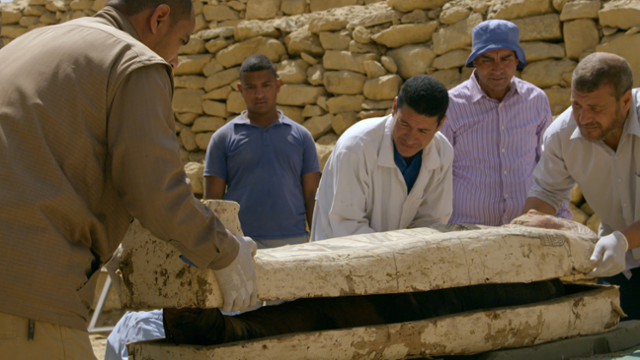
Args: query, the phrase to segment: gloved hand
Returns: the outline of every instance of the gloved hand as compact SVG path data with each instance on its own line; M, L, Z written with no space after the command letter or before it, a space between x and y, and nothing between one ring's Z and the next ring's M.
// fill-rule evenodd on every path
M257 245L250 237L236 236L240 246L239 247L238 255L230 265L220 270L213 270L221 289L224 301L222 309L223 312L234 312L255 305L257 301L257 281L253 262L253 258L257 251Z
M588 277L607 277L616 275L625 270L625 255L628 248L628 243L626 237L617 230L610 235L600 238L597 243L592 256L590 260L593 266L597 266L594 270L587 274Z

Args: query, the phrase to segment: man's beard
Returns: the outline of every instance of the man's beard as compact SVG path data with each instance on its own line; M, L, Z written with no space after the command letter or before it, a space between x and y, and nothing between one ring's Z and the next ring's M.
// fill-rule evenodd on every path
M601 124L597 122L592 123L597 127L599 131L595 134L590 136L583 130L583 125L581 124L579 125L581 133L585 139L591 142L595 142L600 141L605 139L619 130L624 124L626 117L622 112L622 108L621 104L618 104L616 111L614 115L614 120L607 126L604 129ZM593 130L590 131L593 132Z

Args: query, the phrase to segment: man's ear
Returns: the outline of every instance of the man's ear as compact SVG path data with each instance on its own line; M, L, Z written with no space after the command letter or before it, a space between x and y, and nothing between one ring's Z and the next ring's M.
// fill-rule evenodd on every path
M282 85L282 80L279 78L278 78L276 83L277 89L278 94Z
M150 31L153 35L157 35L164 32L169 28L171 24L170 13L170 7L166 4L161 4L154 10L150 18Z
M623 113L627 113L631 107L633 102L632 99L633 98L632 94L632 90L627 90L629 91L625 92L621 98L621 102L623 110Z
M395 114L397 110L397 96L396 96L393 101L392 110L392 116L395 116Z
M236 85L237 88L240 93L242 93L242 86L241 82L238 82Z

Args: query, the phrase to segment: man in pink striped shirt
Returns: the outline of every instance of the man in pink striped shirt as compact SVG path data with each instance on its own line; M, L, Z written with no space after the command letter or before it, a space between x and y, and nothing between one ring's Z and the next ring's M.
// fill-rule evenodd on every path
M475 27L472 34L473 38L472 52L467 61L466 67L476 67L470 79L449 91L450 103L447 113L447 120L441 130L454 147L453 178L453 212L449 222L494 225L508 224L511 220L520 215L529 190L533 184L531 175L540 157L543 133L553 120L548 100L544 92L532 84L514 77L517 69L521 69L526 63L524 52L519 45L519 29L515 24L502 20L488 20ZM559 216L572 218L565 205L559 212Z

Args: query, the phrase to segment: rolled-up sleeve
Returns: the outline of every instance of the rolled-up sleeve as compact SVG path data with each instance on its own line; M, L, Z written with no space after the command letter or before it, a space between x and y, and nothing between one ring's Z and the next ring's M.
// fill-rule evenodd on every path
M569 173L562 155L561 150L562 150L559 136L552 134L546 134L543 141L543 149L541 157L533 172L533 178L534 184L527 196L537 198L553 206L556 211L562 206L563 202L570 200L570 194L575 182Z
M144 227L157 237L170 243L198 267L218 269L228 266L237 255L239 245L212 212L194 197L182 163L179 158L171 96L172 92L170 78L165 65L157 64L134 70L119 85L110 108L107 127L109 154L111 159L109 171L123 203L131 215L139 220Z

